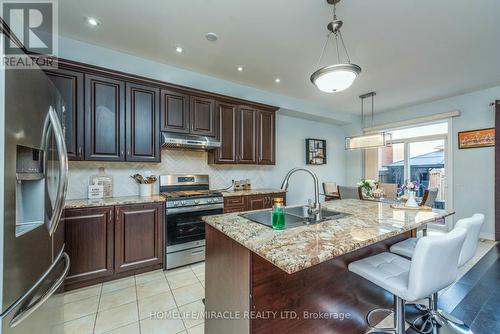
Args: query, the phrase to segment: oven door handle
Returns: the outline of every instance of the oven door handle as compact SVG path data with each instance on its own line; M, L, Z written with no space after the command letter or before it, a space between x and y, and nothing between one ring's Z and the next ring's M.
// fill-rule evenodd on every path
M186 213L196 212L214 210L223 209L223 204L212 204L214 205L209 205L191 206L187 207L169 208L166 209L166 213L167 215L171 214Z

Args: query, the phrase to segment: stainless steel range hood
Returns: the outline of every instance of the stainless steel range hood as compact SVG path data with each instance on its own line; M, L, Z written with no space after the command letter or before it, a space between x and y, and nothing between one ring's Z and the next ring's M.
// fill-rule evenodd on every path
M162 138L162 147L170 149L181 149L204 150L208 150L217 148L221 146L221 142L214 138L202 136L193 135L185 134L180 134L165 132L161 132Z

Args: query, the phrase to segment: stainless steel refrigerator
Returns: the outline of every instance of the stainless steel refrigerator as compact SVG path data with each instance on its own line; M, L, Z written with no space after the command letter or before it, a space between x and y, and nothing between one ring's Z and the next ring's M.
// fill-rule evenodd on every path
M62 328L63 316L62 295L58 294L69 269L70 261L64 250L63 226L59 224L63 210L66 192L68 163L63 130L58 117L64 113L64 104L57 91L43 71L39 69L2 69L0 75L0 170L1 176L0 189L0 234L0 262L1 334L34 334L63 332Z

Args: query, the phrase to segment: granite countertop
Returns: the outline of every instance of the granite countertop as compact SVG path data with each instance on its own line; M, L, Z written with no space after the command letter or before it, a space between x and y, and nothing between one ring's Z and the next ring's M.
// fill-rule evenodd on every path
M150 197L128 196L120 197L114 197L98 199L74 199L65 201L65 209L75 208L98 207L105 206L109 206L127 204L137 204L146 203L161 202L165 202L165 197L158 195L153 195Z
M246 190L236 191L232 190L228 191L223 191L222 193L223 197L240 196L255 195L259 195L277 193L282 193L287 192L281 189L265 188L254 188L256 189Z
M324 208L350 214L343 218L323 222L318 224L276 231L266 226L248 220L234 213L204 217L205 222L253 252L264 258L289 274L294 273L312 266L416 228L454 213L442 210L425 211L403 210L392 209L389 204L350 199L321 203Z

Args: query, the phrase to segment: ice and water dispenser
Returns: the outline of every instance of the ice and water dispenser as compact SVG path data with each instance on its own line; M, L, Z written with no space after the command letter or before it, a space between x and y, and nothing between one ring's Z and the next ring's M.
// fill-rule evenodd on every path
M18 145L16 155L16 177L17 181L16 188L16 236L19 236L43 224L45 213L44 209L45 189L44 152L43 150L22 146Z

